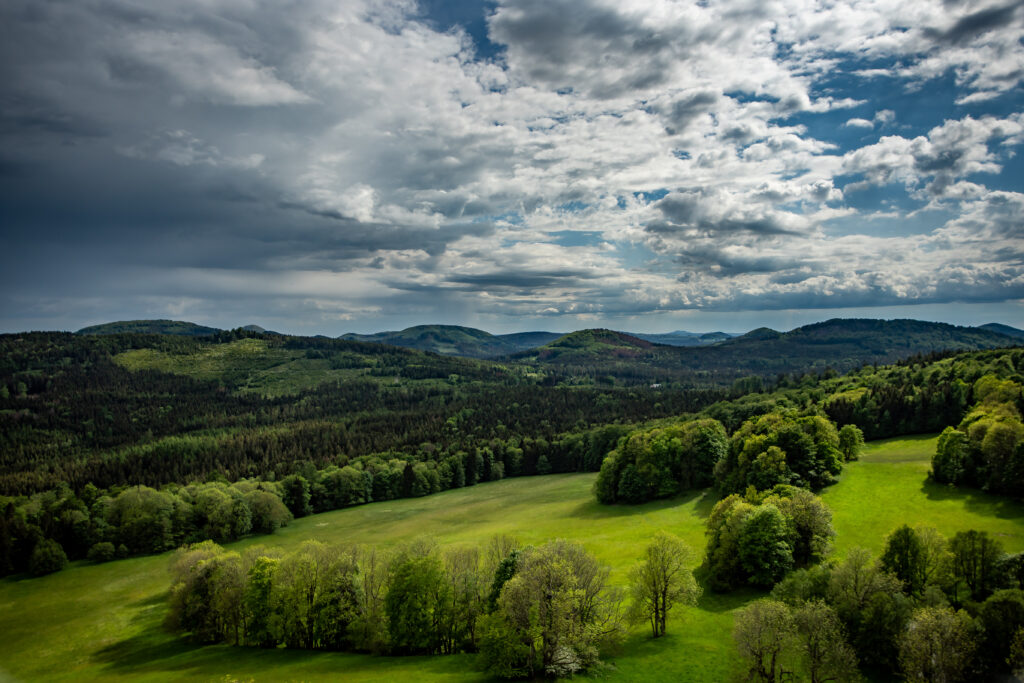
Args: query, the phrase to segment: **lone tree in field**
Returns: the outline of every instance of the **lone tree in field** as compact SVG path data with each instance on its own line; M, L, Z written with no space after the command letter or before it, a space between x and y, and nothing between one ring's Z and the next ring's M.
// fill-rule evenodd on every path
M630 583L633 600L633 616L637 621L645 619L651 623L653 637L658 638L666 633L667 614L676 603L695 604L701 593L701 589L685 565L690 556L690 551L677 537L660 531L646 548L644 561L633 568L630 574Z

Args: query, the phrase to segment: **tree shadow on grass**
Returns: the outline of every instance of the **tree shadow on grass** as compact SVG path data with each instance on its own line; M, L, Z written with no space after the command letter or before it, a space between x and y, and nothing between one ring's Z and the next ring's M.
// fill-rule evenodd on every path
M606 505L598 502L594 499L581 503L572 511L571 516L579 518L594 519L620 518L642 513L647 513L685 506L695 502L694 511L702 518L706 518L719 498L715 489L705 489L703 490L692 490L676 496L640 504L620 504Z
M926 478L922 485L922 490L929 500L936 501L956 500L963 501L966 508L976 514L1024 523L1024 505L1007 497L990 494L974 489L963 487L956 487L938 483Z
M756 600L768 597L768 593L750 588L742 588L727 592L715 592L703 585L704 591L698 601L697 606L701 610L714 613L728 612L743 607Z

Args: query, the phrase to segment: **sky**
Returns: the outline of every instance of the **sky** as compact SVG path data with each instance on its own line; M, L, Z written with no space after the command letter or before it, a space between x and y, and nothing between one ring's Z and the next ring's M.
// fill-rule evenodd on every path
M69 329L112 320L170 318L227 328L248 324L301 335L369 332L432 323L469 325L496 333L605 327L640 332L783 329L835 317L913 318L973 325L996 321L1024 328L1024 2L939 0L750 0L686 2L667 0L6 0L0 4L0 331Z

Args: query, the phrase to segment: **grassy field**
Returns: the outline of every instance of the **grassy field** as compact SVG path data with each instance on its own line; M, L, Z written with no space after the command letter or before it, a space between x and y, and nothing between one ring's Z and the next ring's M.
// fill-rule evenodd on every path
M225 676L246 680L316 681L343 678L347 681L482 681L473 657L395 658L226 647L197 647L162 630L168 555L95 565L81 564L42 579L0 580L0 680L80 681L85 680L225 680ZM239 541L235 548L259 543L290 548L311 537L328 542L392 545L427 535L444 544L480 543L501 532L532 544L559 537L579 540L613 569L613 579L622 582L652 533L661 528L681 536L695 551L692 563L698 563L704 544L703 523L714 501L706 492L634 507L600 507L590 494L593 473L513 479L418 499L385 502L304 518L274 535ZM932 524L948 535L967 528L985 529L1000 539L1008 551L1024 550L1024 507L976 492L962 492L926 483L925 476L935 439L922 437L873 443L862 461L848 465L842 480L823 495L834 511L839 556L857 544L879 551L889 530L904 522ZM732 612L759 594L744 592L722 596L708 593L697 606L674 614L667 637L653 641L638 627L618 652L607 653L609 681L723 680L730 673Z
M115 362L130 370L152 369L208 380L226 379L238 384L238 393L257 393L271 397L294 394L325 382L363 377L372 379L365 369L332 369L328 360L307 358L304 351L270 346L263 339L243 339L224 344L210 344L193 354L173 354L153 349L137 349L124 352L115 356Z

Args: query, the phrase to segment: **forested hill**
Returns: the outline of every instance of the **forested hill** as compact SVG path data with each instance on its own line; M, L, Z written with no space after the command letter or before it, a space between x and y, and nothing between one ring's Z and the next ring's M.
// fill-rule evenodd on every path
M202 326L190 322L159 319L161 320L138 320L113 322L90 326L78 330L77 334L84 335L144 334L172 335L185 336L211 336L221 331L217 328Z
M518 354L515 358L521 362L531 362L555 372L596 376L605 375L628 381L702 381L721 383L747 376L771 377L785 373L821 372L827 369L843 372L867 363L885 364L923 353L997 348L1021 345L1021 340L985 329L911 320L835 319L783 333L761 327L739 337L702 347L673 347L653 344L638 338L607 330L588 330L570 334L542 347Z
M351 333L342 335L341 339L392 345L443 354L479 358L489 358L507 355L542 345L560 337L557 333L543 332L528 332L503 335L494 335L482 330L467 327L447 325L420 325L397 331L390 331L364 335Z
M1024 330L998 323L989 323L978 327L981 329L1016 338L1024 339Z

